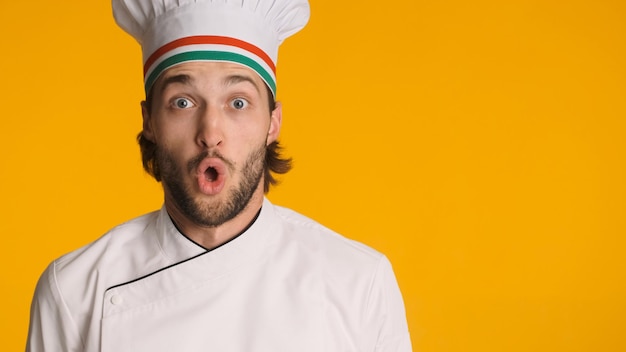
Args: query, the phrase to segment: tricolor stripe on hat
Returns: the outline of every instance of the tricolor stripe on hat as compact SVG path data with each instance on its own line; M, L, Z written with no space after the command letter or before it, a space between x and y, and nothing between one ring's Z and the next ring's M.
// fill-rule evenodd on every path
M276 69L274 63L270 57L258 47L238 39L220 36L193 36L178 39L163 46L153 53L144 64L144 80L147 93L157 77L168 68L182 62L191 61L224 61L235 62L249 67L258 73L275 95L276 89Z
M164 71L173 66L187 61L226 61L245 65L257 73L266 83L274 95L276 95L276 67L278 47L284 39L300 30L307 23L309 16L308 0L223 0L219 1L203 0L112 0L114 16L119 26L134 37L142 46L144 62L144 82L147 95L153 84Z

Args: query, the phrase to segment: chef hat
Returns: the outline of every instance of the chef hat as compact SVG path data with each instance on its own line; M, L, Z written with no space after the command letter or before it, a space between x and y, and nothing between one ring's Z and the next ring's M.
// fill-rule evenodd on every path
M309 5L307 0L112 0L113 15L118 25L136 39L142 47L145 91L147 95L160 74L172 66L189 61L226 61L245 65L260 75L275 96L276 92L276 67L278 48L283 40L302 29L309 19Z

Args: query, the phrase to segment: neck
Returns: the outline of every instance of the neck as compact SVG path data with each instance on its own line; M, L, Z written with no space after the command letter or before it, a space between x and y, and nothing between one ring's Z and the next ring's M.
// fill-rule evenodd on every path
M169 215L179 230L190 239L199 245L209 250L217 247L229 241L240 234L248 228L257 215L263 203L263 193L256 191L244 209L232 219L220 225L212 227L200 225L194 222L181 212L174 202L170 201L166 194L165 205Z

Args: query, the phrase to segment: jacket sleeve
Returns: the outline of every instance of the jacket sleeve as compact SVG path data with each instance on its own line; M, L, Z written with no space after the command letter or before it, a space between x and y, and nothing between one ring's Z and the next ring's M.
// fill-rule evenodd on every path
M38 281L32 302L31 307L29 328L26 347L26 352L50 352L65 351L77 352L83 350L83 345L77 327L65 302L57 284L56 275L56 265L53 261L44 272Z
M384 255L380 260L377 271L372 283L368 307L368 314L371 325L375 330L370 332L376 340L374 352L412 352L412 347L408 327L403 299L395 276L390 262Z

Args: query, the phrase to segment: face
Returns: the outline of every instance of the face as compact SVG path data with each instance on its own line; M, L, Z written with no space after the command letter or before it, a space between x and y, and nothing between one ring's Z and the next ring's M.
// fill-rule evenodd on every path
M164 190L166 207L183 216L194 224L205 227L216 227L236 217L252 201L261 202L263 195L263 177L266 146L277 139L281 120L281 109L279 104L270 114L268 103L268 93L264 83L254 71L237 64L221 62L189 62L171 68L162 75L153 87L151 108L143 106L144 136L157 145L156 159L160 168Z

